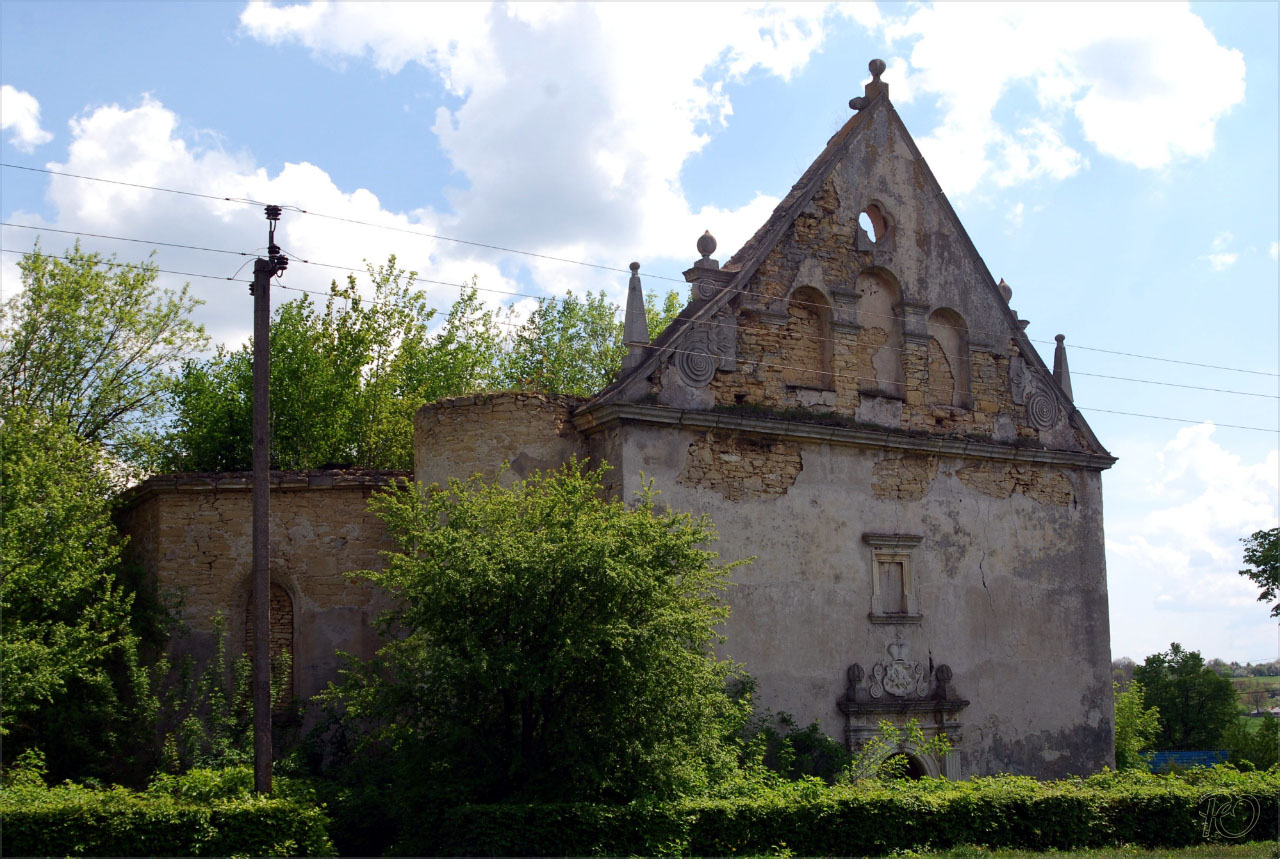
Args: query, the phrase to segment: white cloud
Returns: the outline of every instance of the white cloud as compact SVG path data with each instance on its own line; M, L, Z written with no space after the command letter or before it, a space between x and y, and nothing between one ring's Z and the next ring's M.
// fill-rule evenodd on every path
M827 6L591 4L386 4L371 12L369 4L250 5L240 17L243 31L266 42L297 42L331 63L363 58L391 73L414 63L435 72L461 104L438 108L433 129L443 153L466 180L466 189L450 192L450 230L499 244L624 267L631 259L693 261L695 239L708 228L720 239L721 257L729 255L761 224L778 200L762 194L736 210L691 207L679 180L681 169L733 112L724 85L756 70L789 80L824 42L829 16L841 13L873 25L880 12L871 4L839 10ZM535 274L548 289L600 284L599 278L561 266L532 265ZM608 282L620 297L626 279L621 275Z
M1280 241L1272 241L1269 247L1269 255L1274 260L1280 259Z
M1231 232L1220 232L1213 240L1211 244L1211 252L1201 257L1208 262L1213 270L1217 272L1225 271L1235 264L1239 258L1239 253L1227 250L1235 239Z
M1102 154L1143 169L1161 168L1180 159L1206 157L1212 149L1215 123L1244 98L1245 63L1241 52L1223 47L1187 4L1111 3L1084 11L1077 3L942 3L883 18L879 25L890 43L909 43L910 85L914 95L934 97L946 114L941 126L918 142L948 194L963 194L990 180L1004 187L1039 178L1062 179L1087 166L1085 158L1063 139L1075 120L1083 137ZM1027 100L1033 100L1039 116L1029 124L1017 118L1025 112Z
M39 146L53 140L53 135L40 127L40 108L37 98L8 84L0 86L0 131L11 132L8 142L21 152L29 153Z
M1214 440L1214 425L1206 423L1184 429L1153 455L1134 453L1140 462L1116 475L1126 485L1108 486L1109 495L1143 497L1142 514L1131 518L1109 509L1107 548L1114 654L1141 658L1177 640L1209 656L1255 660L1269 652L1263 636L1273 629L1266 607L1256 601L1257 587L1236 572L1242 567L1241 538L1260 529L1274 527L1277 520L1277 492L1280 487L1280 458L1273 449L1257 463L1247 463ZM1199 618L1194 623L1181 615L1193 613Z
M1011 232L1021 229L1023 224L1025 207L1023 202L1019 201L1016 205L1009 209L1006 213L1006 220L1010 227Z
M339 189L320 166L290 163L273 176L247 156L191 144L178 134L179 116L154 99L144 98L137 107L102 106L70 122L72 141L64 161L49 164L50 169L90 176L107 176L127 182L296 206L313 211L408 230L442 234L439 217L430 211L388 212L371 191ZM158 193L141 189L53 176L46 195L57 214L49 223L21 210L8 216L12 222L255 253L266 250L266 220L260 206ZM481 286L511 292L520 289L490 258L476 255L464 246L285 211L276 237L295 262L279 284L326 292L330 279L344 279L346 271L301 264L300 259L362 268L365 258L377 265L394 251L406 268L430 269L432 278L457 284L477 273ZM251 307L246 284L191 277L192 292L206 302L197 314L217 342L239 343L249 334ZM252 258L161 247L155 259L160 268L199 274L249 279L251 268L240 266ZM88 238L82 242L87 249L118 253L121 261L138 261L149 249L147 244L134 245ZM37 232L3 227L3 245L7 248L31 248ZM438 306L447 306L459 293L455 287L423 284L429 296ZM46 231L39 234L43 250L57 253L71 244L72 237ZM19 280L12 260L5 260L5 293L15 292ZM179 275L161 275L161 282L174 287L189 279ZM300 294L280 288L273 296L280 302ZM482 293L495 305L506 296Z

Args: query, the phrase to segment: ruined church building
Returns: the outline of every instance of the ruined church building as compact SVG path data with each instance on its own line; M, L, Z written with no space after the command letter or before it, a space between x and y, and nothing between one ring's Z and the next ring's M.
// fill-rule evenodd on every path
M725 650L758 680L758 704L858 746L884 721L918 719L927 736L945 732L954 750L942 760L916 753L915 772L958 777L1006 772L1053 778L1114 765L1108 609L1104 559L1101 473L1115 462L1074 407L1061 335L1051 371L1033 348L1010 304L1011 289L994 281L888 98L881 60L848 120L751 239L722 265L710 233L696 242L701 256L686 273L692 302L653 343L646 330L637 264L631 265L624 336L628 351L616 381L589 399L497 392L425 404L415 418L415 479L425 483L495 471L506 460L516 476L559 465L573 455L610 463L608 490L627 500L649 479L673 508L712 516L725 558L756 557L733 573ZM365 501L394 474L350 471L275 474L272 497L272 647L292 650L295 693L311 696L336 674L335 649L370 656L378 645L370 622L388 598L345 572L380 565L379 550L393 548ZM189 636L176 647L207 653L214 612L227 616L232 644L245 642L250 570L248 475L170 475L153 478L131 492L124 517L134 550L160 587L181 590Z

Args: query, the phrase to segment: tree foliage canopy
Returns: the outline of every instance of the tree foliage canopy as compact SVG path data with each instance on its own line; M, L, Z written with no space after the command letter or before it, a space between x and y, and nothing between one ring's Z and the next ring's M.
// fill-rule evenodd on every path
M1262 589L1257 601L1264 602L1275 602L1270 611L1271 617L1280 617L1280 601L1276 601L1280 588L1280 527L1267 530L1260 530L1241 540L1245 545L1244 558L1247 568L1238 572L1254 581Z
M1155 747L1161 749L1221 749L1224 734L1238 717L1237 697L1233 684L1206 666L1199 652L1186 650L1174 642L1169 651L1148 656L1142 665L1135 667L1134 682L1142 685L1145 692L1145 704L1159 711L1160 730Z
M1114 683L1114 696L1115 754L1117 770L1139 769L1146 770L1151 756L1149 752L1160 733L1160 720L1158 707L1146 707L1144 688L1140 682L1131 681L1126 689L1122 690L1119 683Z
M37 248L19 262L23 289L0 307L0 409L46 415L65 423L73 434L89 443L104 445L118 460L144 464L153 452L151 444L177 362L207 343L203 328L188 317L198 302L185 290L160 290L155 285L157 270L153 263L121 264L81 250L78 244L63 257L46 255Z
M616 307L601 293L541 300L524 323L512 322L512 311L487 308L478 298L474 284L463 292L441 321L415 286L415 274L399 268L392 256L384 266L368 268L374 296L362 299L354 275L342 287L334 281L323 312L307 296L279 305L271 322L271 467L297 469L339 466L406 470L413 467L413 413L426 402L483 390L505 388L580 395L593 393L609 383L624 354ZM252 432L252 342L232 351L222 348L206 360L187 360L168 399L173 418L158 465L165 471L237 471L251 468ZM671 291L661 307L650 297L648 309L653 328L664 327L680 309L678 295Z
M430 331L435 312L413 287L415 275L397 267L393 256L386 265L368 271L375 290L372 299L361 298L353 275L343 287L334 282L322 313L307 296L279 305L271 325L271 463L274 468L297 469L330 466L411 469L413 413L425 402L485 387L493 383L500 340L492 312L481 308L474 289L467 290L454 304L437 331ZM179 471L247 470L251 467L253 367L251 342L235 351L219 350L210 360L186 362L172 396L174 423L167 440L164 468Z
M351 717L378 726L377 737L412 762L422 780L447 786L454 801L537 797L543 801L668 796L704 788L718 767L734 767L734 744L728 739L743 714L725 691L734 666L713 654L728 607L720 600L729 568L701 546L714 537L710 521L660 509L646 492L634 508L602 499L601 475L577 463L506 486L473 480L423 490L411 488L381 496L374 505L401 547L382 571L363 574L390 591L399 606L380 621L386 641L372 662L349 670L338 694Z
M146 677L138 662L138 636L133 627L133 593L120 582L120 548L110 518L111 487L98 448L74 435L61 419L13 408L5 413L0 458L0 607L3 620L0 684L5 692L0 724L6 759L33 745L43 748L56 775L101 771L122 753L123 737L135 727L146 691Z

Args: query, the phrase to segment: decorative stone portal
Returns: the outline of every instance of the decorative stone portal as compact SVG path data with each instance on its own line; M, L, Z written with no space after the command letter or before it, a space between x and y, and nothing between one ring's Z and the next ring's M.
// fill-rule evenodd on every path
M908 644L899 631L885 648L890 659L872 664L869 672L856 662L847 669L848 686L845 695L836 703L845 718L845 744L852 751L856 751L879 732L879 722L887 721L900 727L915 718L926 740L945 734L954 751L940 760L934 755L924 753L905 742L897 751L907 754L916 775L943 776L953 779L962 778L957 751L962 740L959 713L970 703L954 693L952 668L945 664L934 665L931 658L927 665L910 660Z

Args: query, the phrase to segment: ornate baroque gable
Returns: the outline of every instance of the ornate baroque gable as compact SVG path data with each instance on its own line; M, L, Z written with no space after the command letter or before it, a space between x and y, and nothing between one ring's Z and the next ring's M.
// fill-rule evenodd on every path
M698 242L702 258L685 274L691 285L692 301L657 342L638 348L626 373L584 407L646 401L681 410L771 413L793 420L816 420L909 433L971 438L1105 456L1106 452L1072 404L1062 348L1059 372L1051 373L1024 334L1025 324L1009 306L1011 289L994 281L888 98L888 86L878 79L885 65L877 59L865 95L850 102L856 111L752 238L722 267L712 257L716 242L708 233Z

